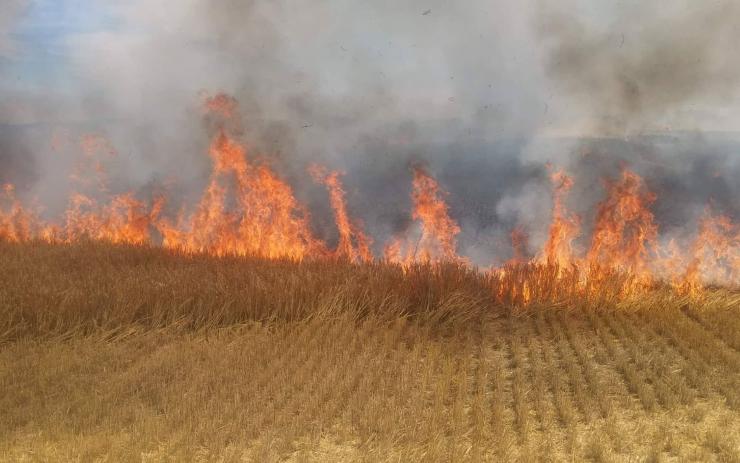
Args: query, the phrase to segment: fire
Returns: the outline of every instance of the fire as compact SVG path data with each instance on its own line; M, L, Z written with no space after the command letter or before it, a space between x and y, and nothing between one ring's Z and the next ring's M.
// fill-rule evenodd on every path
M15 195L15 187L11 184L6 184L2 186L3 199L0 204L5 203L7 210L0 209L0 238L12 242L28 241L32 236L33 228L36 221L34 216L23 208L20 202Z
M334 253L337 257L347 259L353 262L366 261L371 261L373 257L370 249L371 239L364 234L361 224L350 219L345 200L345 194L339 172L335 171L327 172L325 168L317 165L312 165L309 170L314 180L325 185L329 193L330 204L334 214L335 221L339 234L339 241Z
M175 226L165 219L157 222L165 247L188 252L209 252L218 255L252 255L270 258L289 258L298 260L324 252L323 244L314 238L310 230L308 210L295 199L292 188L285 182L268 166L256 160L248 160L246 150L233 136L241 132L236 100L228 96L221 94L206 99L204 106L208 116L212 118L217 128L209 153L214 163L210 181L192 215L186 219L181 218ZM235 192L227 189L228 179L233 179L236 185ZM227 199L233 198L237 206L233 209L227 208Z
M655 195L646 188L642 179L635 173L623 168L621 179L614 181L606 180L607 198L599 204L591 245L586 259L595 271L606 267L631 274L646 283L651 277L648 267L648 258L651 252L656 252L657 227L649 207L656 199Z
M409 238L396 238L387 245L385 251L385 256L388 261L405 263L422 262L456 261L461 259L456 255L456 236L461 231L456 221L450 217L448 207L444 199L446 192L440 188L436 180L420 165L413 168L413 187L412 196L414 208L412 215L413 220L418 220L421 227L421 233L416 240Z
M580 217L574 214L569 214L565 208L564 201L567 194L573 186L573 180L561 170L552 173L551 180L554 189L553 194L553 208L552 219L549 231L548 239L544 246L540 260L545 263L556 266L561 269L568 268L574 261L574 253L572 247L572 243L578 236L580 232Z
M68 243L88 239L136 245L159 245L177 252L256 256L260 258L293 260L335 258L355 263L373 262L372 239L363 230L362 223L350 214L341 173L313 165L308 171L315 181L326 187L339 239L334 250L312 234L309 211L294 195L294 190L265 159L251 152L242 139L244 131L237 100L225 94L204 97L203 114L212 137L208 152L213 167L199 200L189 208L186 204L174 216L166 211L171 205L163 194L146 201L132 192L112 193L106 166L118 153L103 135L85 135L79 140L80 158L69 180L74 189L60 221L42 221L41 207L24 207L13 184L5 184L0 191L0 241L20 242L37 239L55 243ZM716 214L708 206L691 240L658 245L658 227L650 208L657 198L638 174L625 167L617 179L605 179L605 198L597 205L591 237L582 236L582 217L567 210L566 203L575 181L562 170L552 170L552 216L546 239L539 250L532 249L527 230L519 225L510 233L514 256L501 267L486 270L494 297L504 304L523 305L547 301L558 302L586 297L604 301L619 301L661 287L673 288L678 294L697 296L709 285L740 286L740 228L729 216ZM452 217L446 199L448 194L425 168L416 165L412 172L412 227L386 244L383 259L406 267L413 263L435 265L446 262L469 265L457 252L457 238L462 229Z
M711 209L707 207L699 224L698 233L690 248L690 259L685 272L681 279L677 282L677 286L680 291L694 295L701 290L703 282L728 285L740 285L740 227L732 222L728 216L722 215L713 215Z
M590 246L585 256L580 256L574 251L572 243L580 233L580 219L577 215L569 214L564 206L565 195L572 187L574 181L560 170L551 175L553 186L553 212L549 235L538 258L526 264L513 258L505 268L494 272L498 286L497 295L501 300L515 304L526 304L533 300L554 300L569 295L625 298L645 292L666 276L681 293L698 295L706 284L712 282L730 286L740 284L740 229L726 216L713 216L707 211L699 226L699 231L688 256L682 254L674 240L670 241L664 250L657 243L658 231L650 207L656 198L639 175L625 167L617 180L605 180L606 196L598 205ZM512 239L515 250L520 246L518 239ZM512 234L513 238L522 232L516 230ZM685 268L684 273L678 277L681 268Z
M159 211L156 205L149 211L145 204L135 198L130 193L114 196L109 204L101 207L92 199L79 193L73 195L66 213L66 220L65 231L63 239L69 242L85 238L108 241L113 243L144 244L150 242L150 232L151 226ZM55 232L51 231L46 237L52 237Z
M104 240L109 242L141 245L151 242L151 228L160 210L156 200L151 209L130 192L114 195L109 195L108 177L105 161L117 155L117 151L104 136L88 134L80 138L81 157L75 170L69 177L78 190L71 194L63 227L52 224L44 225L40 238L50 241L72 242L82 239ZM108 203L101 203L92 196L109 197Z

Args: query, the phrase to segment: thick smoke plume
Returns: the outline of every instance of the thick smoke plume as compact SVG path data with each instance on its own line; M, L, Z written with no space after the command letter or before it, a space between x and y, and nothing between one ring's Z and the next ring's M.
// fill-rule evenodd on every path
M740 7L737 2L721 1L703 5L692 2L673 2L669 5L637 3L606 11L602 21L585 21L582 15L572 14L585 6L576 4L574 10L545 8L537 17L538 31L548 54L546 58L547 74L568 96L584 107L601 133L622 135L626 132L652 130L667 126L697 105L721 105L735 98L740 68L738 60L732 59L733 49L739 37Z
M224 91L238 99L244 128L240 136L250 153L267 159L309 207L318 237L338 240L325 188L310 179L306 168L315 163L343 171L348 209L364 223L379 252L385 242L410 226L412 167L422 162L446 190L451 216L461 225L457 250L477 263L501 262L511 257L510 231L519 225L528 229L531 253L545 241L552 205L548 163L567 169L575 179L568 206L586 217L603 195L602 177L615 177L626 163L643 176L658 197L653 207L662 232L670 233L696 218L709 201L724 213L740 217L740 167L737 134L708 132L737 130L740 119L736 104L740 65L730 52L740 37L740 9L731 0L703 5L688 1L654 6L631 2L596 9L591 2L522 2L492 1L328 2L166 0L99 3L106 26L67 34L63 39L64 75L39 88L22 88L0 77L0 162L2 182L15 182L20 195L45 205L50 215L63 210L69 183L59 172L72 172L80 162L78 138L89 132L107 137L116 152L107 165L111 191L134 189L142 198L166 190L185 205L198 198L208 180L210 161L207 154L211 130L202 124L202 97ZM24 19L22 1L0 6L0 58L13 65L10 56L25 53L11 32ZM173 215L182 204L168 204Z

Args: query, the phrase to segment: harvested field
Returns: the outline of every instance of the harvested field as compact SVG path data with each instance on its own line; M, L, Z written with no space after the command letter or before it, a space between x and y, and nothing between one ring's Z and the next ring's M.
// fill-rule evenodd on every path
M419 266L404 271L397 265L273 261L176 255L164 250L90 243L61 246L41 243L0 244L4 270L0 276L0 456L3 461L567 461L738 461L740 457L739 294L716 290L697 301L674 299L662 305L653 300L611 306L539 304L518 308L495 302L484 288L487 281L470 269L456 266Z

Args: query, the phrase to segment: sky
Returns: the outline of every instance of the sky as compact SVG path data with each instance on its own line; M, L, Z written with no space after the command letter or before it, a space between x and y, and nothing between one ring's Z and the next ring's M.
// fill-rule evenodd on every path
M65 41L71 36L112 27L112 23L106 20L103 12L89 7L90 2L74 0L42 0L31 2L9 0L16 3L15 7L5 6L13 11L5 13L11 15L15 12L17 20L4 35L3 44L2 63L4 91L23 90L38 92L50 90L64 92L66 87L75 83L71 80L75 72L69 65L69 52Z

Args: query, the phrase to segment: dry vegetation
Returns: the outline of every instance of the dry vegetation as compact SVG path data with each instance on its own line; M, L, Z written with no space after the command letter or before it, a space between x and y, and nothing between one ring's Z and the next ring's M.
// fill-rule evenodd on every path
M382 263L304 262L178 255L159 249L87 243L60 246L40 243L0 244L0 458L4 461L536 461L740 461L740 295L722 291L712 292L699 301L658 295L627 303L536 304L516 309L493 297L495 281L461 265L413 266L406 270Z

